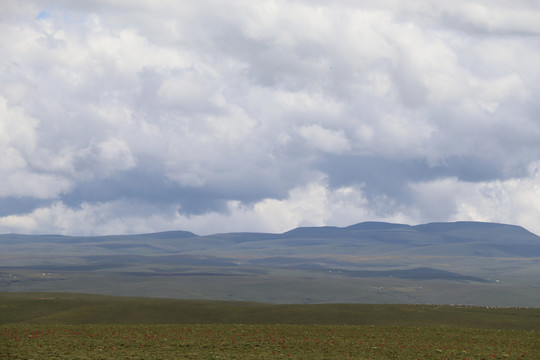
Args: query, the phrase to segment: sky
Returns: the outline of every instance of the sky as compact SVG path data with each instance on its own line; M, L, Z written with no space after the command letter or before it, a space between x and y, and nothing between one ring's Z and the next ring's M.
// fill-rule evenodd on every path
M204 234L238 231L283 232L299 226L346 226L367 220L413 224L444 221L488 221L520 225L540 235L540 43L540 3L536 0L408 0L259 0L154 0L69 1L65 0L2 0L0 4L0 233L88 235L126 234L181 230Z

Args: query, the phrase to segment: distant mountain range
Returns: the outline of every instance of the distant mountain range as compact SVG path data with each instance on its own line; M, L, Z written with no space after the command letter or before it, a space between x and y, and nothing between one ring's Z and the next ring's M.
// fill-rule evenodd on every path
M439 281L428 297L419 302L444 299L441 281L457 288L454 298L465 295L462 290L474 284L487 291L472 301L478 304L480 296L487 296L496 284L498 299L506 304L523 304L509 299L511 295L500 296L502 290L509 289L525 293L528 307L540 291L537 280L540 273L540 237L519 226L494 223L472 222L432 223L414 226L379 222L365 222L345 227L300 227L281 234L263 233L226 233L201 236L185 231L172 231L137 235L87 236L0 234L0 291L65 291L72 290L114 294L249 300L276 302L328 302L362 302L362 295L351 290L351 286L370 286L379 291L366 298L368 302L414 302L425 287ZM343 296L325 296L304 285L312 281L322 287L343 286ZM171 292L165 289L173 279L196 290L186 289ZM305 294L289 288L290 283L302 283ZM74 284L75 279L93 278L86 286ZM209 289L218 279L229 288ZM270 296L272 286L282 294L278 298ZM200 284L194 284L186 278L201 280ZM115 277L121 286L114 286L111 282ZM14 279L16 271L20 273L18 279ZM393 290L384 292L391 284ZM138 290L137 285L149 290ZM43 281L50 272L48 282Z
M472 222L432 223L414 226L380 222L365 222L345 227L299 227L281 234L263 233L227 233L202 236L186 231L173 231L132 235L91 236L34 235L4 234L0 235L0 244L3 254L16 253L28 254L34 248L39 249L39 255L50 252L54 254L73 253L80 255L101 253L105 255L130 253L139 255L172 254L204 254L266 257L272 255L306 255L306 253L322 255L383 255L410 254L478 256L540 256L540 237L519 226L494 223Z

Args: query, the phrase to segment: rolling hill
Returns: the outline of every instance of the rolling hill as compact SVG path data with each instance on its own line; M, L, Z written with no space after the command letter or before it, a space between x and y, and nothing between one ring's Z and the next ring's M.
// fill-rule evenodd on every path
M379 222L366 222L344 227L300 227L281 234L261 233L229 233L200 236L186 231L174 231L146 234L84 237L53 235L0 234L0 292L29 291L67 291L114 295L167 297L192 299L257 301L277 303L327 303L331 302L376 303L461 303L465 304L540 307L540 286L537 280L540 273L540 238L522 227L504 224L473 222L433 223L414 226Z

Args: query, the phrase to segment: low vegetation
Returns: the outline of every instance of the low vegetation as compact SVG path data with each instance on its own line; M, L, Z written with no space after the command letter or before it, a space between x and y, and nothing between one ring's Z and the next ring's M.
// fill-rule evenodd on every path
M321 305L275 305L256 303L175 300L167 299L132 298L60 293L0 293L0 359L266 359L507 359L540 359L540 309L475 307L471 306L327 304Z
M64 293L0 293L0 325L39 324L43 325L116 324L252 324L345 325L447 327L526 330L540 331L540 308L523 308L483 307L459 305L362 304L312 304L308 305L288 304L266 304L262 303L143 298L120 297Z
M540 359L540 335L531 331L504 331L489 329L457 329L453 328L314 325L215 325L98 325L76 326L21 326L0 328L0 357L11 359L214 359L436 359Z
M345 227L323 227L299 228L280 234L256 233L230 233L199 236L183 231L147 234L87 237L75 236L0 234L0 292L74 292L121 296L149 296L163 298L249 301L279 304L363 303L376 304L406 304L425 303L448 304L462 303L486 306L540 307L540 287L537 280L540 269L540 238L520 227L502 224L469 222L437 223L416 226L368 222Z

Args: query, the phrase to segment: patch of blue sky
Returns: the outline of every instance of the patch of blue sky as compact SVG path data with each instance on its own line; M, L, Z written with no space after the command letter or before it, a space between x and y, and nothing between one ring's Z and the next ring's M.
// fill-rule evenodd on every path
M39 13L36 18L37 20L46 19L50 18L51 16L51 14L47 11L44 10L40 12Z

